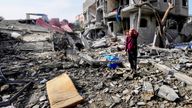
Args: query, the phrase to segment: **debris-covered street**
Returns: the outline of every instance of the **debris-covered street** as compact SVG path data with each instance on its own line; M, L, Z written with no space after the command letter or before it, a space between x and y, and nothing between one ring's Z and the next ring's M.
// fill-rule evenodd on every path
M83 5L83 14L76 16L76 23L72 23L65 19L61 20L58 18L49 18L47 14L31 13L26 13L26 19L20 19L10 20L0 17L0 107L3 108L133 108L192 108L192 31L192 21L190 15L188 15L188 0L165 0L167 1L145 0L84 0ZM129 50L134 47L136 54L136 69L134 70L130 61L132 54ZM138 36L135 43L133 36ZM38 16L38 18L31 18L31 16ZM134 45L129 43L133 41Z

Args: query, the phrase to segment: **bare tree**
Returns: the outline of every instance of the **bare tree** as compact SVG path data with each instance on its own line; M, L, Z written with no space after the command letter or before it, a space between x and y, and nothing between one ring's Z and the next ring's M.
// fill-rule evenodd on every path
M169 0L168 3L168 7L165 13L164 14L163 18L161 19L160 15L159 14L157 9L150 3L148 2L150 1L141 2L141 0L137 3L135 0L132 1L136 4L134 5L139 8L138 16L138 20L137 23L140 23L141 9L142 6L148 6L153 12L155 16L156 20L158 23L158 25L156 33L158 33L155 35L159 37L160 44L159 47L165 47L164 42L163 43L165 36L164 38L165 34L165 28L164 30L165 26L165 23L167 20L168 15L173 8L175 7L174 4L173 0ZM139 24L137 24L137 31L139 28Z

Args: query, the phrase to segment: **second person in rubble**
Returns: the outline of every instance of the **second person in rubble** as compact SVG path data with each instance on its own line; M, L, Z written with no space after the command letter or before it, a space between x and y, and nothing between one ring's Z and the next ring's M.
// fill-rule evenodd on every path
M126 37L125 50L128 54L128 58L131 66L132 71L132 75L134 75L136 73L137 65L137 38L139 34L135 29L131 28L131 29L126 31L125 33Z

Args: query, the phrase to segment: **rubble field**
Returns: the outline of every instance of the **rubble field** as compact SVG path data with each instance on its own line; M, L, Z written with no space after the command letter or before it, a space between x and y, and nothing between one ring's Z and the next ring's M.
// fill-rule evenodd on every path
M58 41L64 42L61 37L64 36L73 38L66 38L69 40L71 39L70 44L78 43L76 46L80 45L79 38L75 39L74 34L57 34L57 36L53 35L53 33L45 30L41 31L27 31L18 38L13 38L14 34L7 33L7 27L6 32L0 33L0 78L0 107L33 108L50 108L46 86L46 82L64 73L68 74L80 95L84 98L84 101L76 106L78 108L126 108L130 107L153 108L188 108L192 107L192 61L191 50L185 49L186 50L178 49L164 49L158 48L154 49L147 45L139 45L138 54L138 68L137 73L132 79L130 76L131 69L125 53L121 48L123 44L120 40L124 37L118 37L117 42L115 42L110 36L106 36L93 42L91 48L87 49L82 49L79 47L80 51L74 48L62 49L56 46L66 47ZM118 65L115 69L110 68L108 64L112 64L112 61L107 61L104 57L107 55L113 55L119 58ZM42 36L43 34L48 37L46 39L42 38L36 41L33 47L27 39L31 37ZM50 37L55 36L55 39ZM43 44L38 43L43 41ZM6 45L2 42L7 43ZM74 47L73 45L69 46Z
M129 79L129 75L130 69L126 64L128 62L125 62L123 67L115 69L110 69L106 66L96 67L89 65L86 61L80 60L75 61L70 59L70 57L64 57L63 52L52 52L17 54L5 55L0 61L1 66L1 70L6 79L15 82L23 80L27 82L33 81L34 85L24 91L22 95L18 96L16 100L14 100L13 105L20 108L31 108L45 108L49 107L49 104L46 91L45 82L63 73L67 73L70 77L74 83L78 91L84 98L84 102L76 107L81 108L97 108L114 107L114 108L139 107L191 107L192 86L183 81L179 80L171 73L165 73L155 67L153 63L159 63L163 65L166 65L174 69L176 69L185 74L191 76L191 63L190 52L184 52L180 50L177 52L161 52L159 56L144 56L144 59L140 56L137 76L134 77L134 79ZM5 83L1 83L1 100L3 101L9 99L13 96L13 94L20 90L26 83L13 84ZM147 50L140 50L140 53L147 53ZM172 90L167 94L162 94L167 92L167 90Z

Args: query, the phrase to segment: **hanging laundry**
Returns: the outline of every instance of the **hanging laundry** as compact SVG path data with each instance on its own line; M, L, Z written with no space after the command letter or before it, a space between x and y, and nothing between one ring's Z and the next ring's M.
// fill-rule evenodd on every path
M117 9L116 20L119 24L121 21L121 11L122 7L121 6Z

